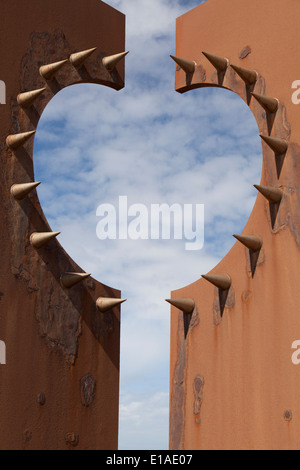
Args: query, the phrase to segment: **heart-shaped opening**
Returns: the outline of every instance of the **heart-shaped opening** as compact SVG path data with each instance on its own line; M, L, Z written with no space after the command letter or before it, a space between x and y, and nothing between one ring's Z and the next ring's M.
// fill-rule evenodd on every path
M139 88L134 92L125 90L118 93L95 85L76 85L63 90L49 103L42 116L37 129L34 152L35 179L43 183L38 189L39 199L52 230L62 232L59 240L70 256L87 272L99 281L122 290L122 296L129 299L122 307L120 447L126 447L126 434L129 426L138 430L142 423L133 417L146 414L146 420L153 422L153 410L159 410L157 419L164 419L162 426L167 440L168 416L160 412L168 407L169 335L169 307L163 300L169 297L169 291L189 284L214 267L235 243L232 234L242 232L255 202L256 194L252 184L261 181L262 153L257 124L249 108L238 96L227 90L204 88L182 96L168 90ZM170 239L163 239L163 226L155 227L151 215L152 206L162 204L170 207L175 204L181 217L170 228ZM197 205L204 205L205 244L201 250L186 249L197 241L201 243L203 233L193 240L184 235L190 234L195 230ZM134 399L134 394L147 396L149 389L153 392L150 405L152 412L148 417L142 400ZM103 222L109 208L115 208L115 230ZM101 229L115 235L115 239L101 240ZM197 228L201 231L203 227L199 215ZM191 213L194 217L194 225L189 225ZM120 233L127 234L127 239L120 239ZM125 197L127 204L127 223L125 216ZM147 239L132 239L139 234Z

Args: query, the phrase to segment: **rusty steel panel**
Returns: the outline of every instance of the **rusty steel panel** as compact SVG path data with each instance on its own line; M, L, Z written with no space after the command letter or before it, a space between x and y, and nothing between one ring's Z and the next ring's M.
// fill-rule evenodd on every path
M6 350L6 365L0 365L0 449L116 449L118 445L119 357L120 337L120 309L118 305L103 313L95 304L99 297L120 299L120 291L104 285L90 277L84 278L77 284L70 287L74 279L68 275L61 279L63 273L83 273L80 269L54 238L40 248L40 238L30 236L34 233L42 233L57 229L48 225L34 188L24 199L23 187L15 187L11 194L12 185L34 182L33 155L34 135L18 135L35 130L44 109L53 96L66 86L79 83L94 83L111 87L118 91L124 84L124 60L109 67L102 62L103 58L123 52L125 44L125 16L99 0L11 0L0 2L0 74L1 84L0 127L1 131L0 148L1 162L0 237L1 253L0 276L0 339ZM96 47L96 50L82 56L69 56ZM36 90L43 90L33 95L17 95ZM59 66L39 68L63 61Z
M194 299L195 307L185 339L184 320L186 314L173 306L171 312L170 440L170 449L300 449L300 369L292 361L292 345L300 336L299 292L300 278L300 194L299 189L300 167L300 108L292 97L300 77L300 43L298 22L300 17L300 3L293 0L210 0L177 19L176 50L176 90L182 94L196 88L215 86L231 90L240 96L250 108L256 119L262 138L262 174L255 205L241 238L207 277L172 293L172 299Z

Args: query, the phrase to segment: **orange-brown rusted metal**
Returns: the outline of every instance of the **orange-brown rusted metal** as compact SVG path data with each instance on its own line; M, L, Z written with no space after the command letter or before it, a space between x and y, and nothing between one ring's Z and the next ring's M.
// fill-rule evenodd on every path
M120 307L116 306L104 314L95 306L98 297L120 298L120 292L89 278L68 289L60 281L63 273L80 273L81 269L70 259L57 240L53 239L37 250L30 244L30 234L51 232L40 206L35 189L24 195L23 188L12 185L34 183L33 158L33 133L17 138L13 136L35 130L44 109L51 98L63 88L72 84L89 82L108 86L118 90L124 86L124 61L109 71L102 65L102 59L125 50L125 16L99 0L9 0L1 3L0 52L0 76L6 87L6 104L0 104L1 156L0 242L1 246L0 283L0 331L1 347L6 344L6 365L0 365L0 449L116 449L118 436L119 360L120 328ZM82 63L71 64L70 55L97 47ZM61 61L60 67L41 69L44 77L40 76L40 68Z
M196 306L186 335L183 313L172 307L171 322L170 431L170 449L300 449L300 369L292 363L292 345L300 336L299 292L300 278L300 196L299 189L300 167L300 107L292 103L292 85L300 76L299 62L300 50L299 30L300 4L294 0L210 0L177 19L176 55L197 64L194 74L189 76L182 70L176 69L176 90L181 93L206 86L224 87L236 93L248 104L256 119L260 134L280 139L262 143L263 159L261 186L272 189L281 196L277 201L269 200L259 193L252 213L242 235L259 237L263 244L258 253L253 253L239 241L210 274L216 275L227 273L233 281L226 297L222 297L218 288L202 279L172 293L172 298L193 298ZM202 51L224 58L237 67L238 74L231 66L221 73L203 56ZM278 109L273 101L262 101L261 96L279 99ZM274 107L271 111L262 107L261 103ZM251 93L256 93L261 104Z

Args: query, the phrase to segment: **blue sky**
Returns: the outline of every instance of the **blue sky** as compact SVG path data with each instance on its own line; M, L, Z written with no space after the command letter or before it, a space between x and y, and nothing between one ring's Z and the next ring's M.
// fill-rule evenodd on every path
M242 100L229 91L207 88L180 95L174 91L174 64L168 55L175 52L175 17L198 5L200 1L158 0L110 0L106 2L127 15L126 48L132 52L126 57L126 88L119 92L94 85L79 85L63 90L49 103L39 123L34 150L35 178L43 183L38 189L39 198L51 228L62 232L59 241L80 266L99 281L122 290L122 295L129 300L122 307L120 420L119 449L168 449L169 340L170 310L164 299L170 297L170 291L191 283L214 267L235 243L232 234L241 232L251 212L257 194L251 184L260 182L262 159L258 128L250 111ZM154 203L205 204L205 247L200 251L185 251L185 240L113 240L101 241L96 237L97 207L103 203L117 204L118 197L127 195L129 204L141 203L147 206Z

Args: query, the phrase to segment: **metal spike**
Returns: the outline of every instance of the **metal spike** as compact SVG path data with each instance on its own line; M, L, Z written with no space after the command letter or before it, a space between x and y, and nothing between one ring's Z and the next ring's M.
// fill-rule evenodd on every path
M76 67L80 67L85 61L89 57L90 57L97 48L96 46L95 48L71 54L69 59L73 66Z
M224 58L214 55L204 52L202 52L203 54L209 61L217 70L217 71L222 72L226 71L229 65L229 60L226 58Z
M268 136L261 134L260 135L261 138L275 153L280 154L285 154L287 151L289 143L286 140Z
M189 298L185 298L183 299L165 299L167 300L165 301L174 306L185 313L190 314L194 311L195 307L195 303L193 299Z
M68 272L63 274L62 274L60 278L61 284L66 288L70 288L74 286L90 276L92 274L88 273L76 273Z
M283 192L280 189L272 187L268 187L259 185L254 185L255 188L270 202L275 204L280 202L283 196Z
M36 90L22 93L18 94L17 99L18 105L24 108L28 108L46 89L47 88L42 88Z
M38 186L42 183L39 182L31 182L33 183L14 184L11 188L11 193L14 198L15 199L19 201L24 199L28 194Z
M37 233L38 232L31 234L30 238L30 242L33 247L37 249L41 248L51 240L57 237L60 233L61 232L41 232Z
M231 64L231 66L235 72L239 75L246 84L250 85L255 84L258 78L258 75L256 71L250 70L242 67L236 66Z
M27 142L27 140L37 132L35 131L31 131L23 133L9 135L6 139L6 144L10 149L15 150L17 149Z
M225 274L226 275L202 275L203 278L217 287L222 290L228 290L231 286L232 281L229 275Z
M97 308L103 313L105 313L111 310L115 307L125 302L128 299L124 299L108 298L101 297L97 299L96 304Z
M129 52L130 51L126 51L126 52L121 53L105 57L102 60L102 62L105 67L108 71L112 71L116 66Z
M279 100L276 98L272 98L262 95L256 93L252 93L252 95L265 110L270 113L273 114L277 112L279 105Z
M249 236L237 235L233 235L234 239L235 238L250 250L250 251L255 252L261 251L260 250L262 246L262 241L259 237L250 235Z
M41 76L46 80L50 80L59 69L62 68L63 65L68 62L68 59L67 59L54 63L45 65L40 67L39 71Z
M190 74L194 73L196 68L196 62L184 59L171 55L170 56L175 62L175 63L181 67L181 69L185 71L185 73Z

